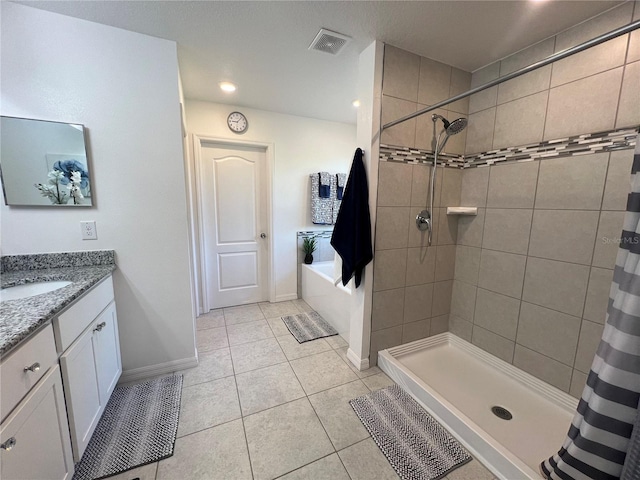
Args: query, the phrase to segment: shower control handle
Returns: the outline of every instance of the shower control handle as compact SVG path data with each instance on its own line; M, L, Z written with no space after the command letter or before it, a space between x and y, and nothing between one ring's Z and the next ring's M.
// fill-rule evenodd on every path
M421 231L425 231L429 229L430 229L431 219L429 212L426 210L422 210L416 217L416 224L417 228Z
M428 210L422 210L416 217L416 224L417 228L421 231L428 231L428 245L431 245L432 229L432 219L430 214Z

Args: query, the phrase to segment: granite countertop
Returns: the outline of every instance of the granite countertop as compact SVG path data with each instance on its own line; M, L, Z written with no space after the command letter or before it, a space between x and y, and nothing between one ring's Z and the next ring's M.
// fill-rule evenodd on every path
M69 285L54 291L26 298L0 302L0 357L4 356L43 325L49 322L62 310L115 270L116 265L112 264L72 266L18 270L3 272L1 278L1 287L6 288L17 285L35 282L60 280L74 282Z

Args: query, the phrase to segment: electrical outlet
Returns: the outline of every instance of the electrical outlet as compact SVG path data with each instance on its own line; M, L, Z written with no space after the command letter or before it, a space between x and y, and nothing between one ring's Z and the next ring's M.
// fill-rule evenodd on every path
M82 221L80 222L82 237L83 240L93 240L97 239L96 221Z

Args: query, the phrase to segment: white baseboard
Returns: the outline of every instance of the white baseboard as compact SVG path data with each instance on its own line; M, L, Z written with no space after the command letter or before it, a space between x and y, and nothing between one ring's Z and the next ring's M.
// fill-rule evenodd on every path
M127 370L123 372L118 383L121 384L144 380L155 377L172 373L194 367L198 365L198 358L196 356L182 359L154 365Z
M276 302L288 301L295 300L298 298L297 293L295 293L291 294L277 295L275 299Z
M347 351L347 357L354 365L360 371L368 369L370 365L369 362L369 358L362 359L354 352L349 348Z

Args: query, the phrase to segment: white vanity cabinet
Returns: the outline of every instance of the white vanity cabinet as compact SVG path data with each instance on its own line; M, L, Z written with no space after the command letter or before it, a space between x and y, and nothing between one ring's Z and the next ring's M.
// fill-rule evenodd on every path
M72 444L74 461L79 462L122 372L116 312L111 276L109 277L53 322L58 347L63 352L60 359Z
M0 366L2 378L3 421L0 427L0 477L4 480L40 479L70 480L74 472L68 424L60 372L55 351L54 339L51 325L48 325L4 360ZM5 419L5 410L8 415Z
M71 480L74 472L74 464L80 460L122 372L117 322L112 277L109 275L21 345L12 350L0 363L0 480Z

